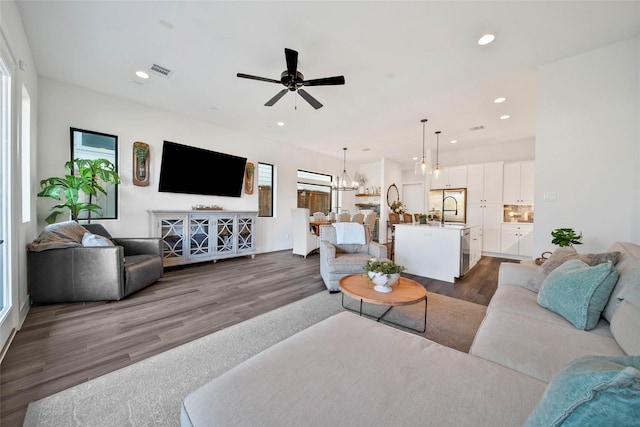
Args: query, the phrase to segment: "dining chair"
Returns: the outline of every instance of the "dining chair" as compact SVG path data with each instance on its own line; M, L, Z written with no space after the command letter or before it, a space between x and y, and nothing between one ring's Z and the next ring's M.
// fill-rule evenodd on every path
M349 213L344 212L337 215L337 222L350 222L351 216Z
M311 252L319 248L319 236L314 233L310 228L310 216L309 209L305 208L291 208L293 244L293 254L301 255L305 258Z
M313 215L314 221L326 221L326 215L322 212L314 212Z
M360 213L356 213L352 215L350 219L350 222L356 222L361 224L364 223L364 214Z
M376 238L377 238L377 233L376 226L377 214L374 212L370 212L364 216L364 221L363 219L364 224L368 225L367 230L369 234L369 240L372 241Z
M412 214L408 213L404 213L403 216L403 222L407 223L411 223L413 222L413 218Z

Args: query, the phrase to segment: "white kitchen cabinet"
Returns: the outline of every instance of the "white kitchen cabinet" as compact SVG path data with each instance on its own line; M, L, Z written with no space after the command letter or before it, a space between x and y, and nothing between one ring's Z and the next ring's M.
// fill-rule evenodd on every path
M534 226L531 224L502 224L501 240L502 242L501 252L505 254L524 256L531 257L533 250L533 230Z
M503 170L504 162L491 162L493 163L467 165L467 201L471 204L502 203L503 189Z
M503 194L504 204L534 204L535 170L535 161L523 161L521 162L509 162L504 164L504 190Z
M486 252L501 253L501 236L502 214L502 205L493 203L486 204L469 204L467 207L467 224L472 226L477 225L481 227L482 241L482 251Z
M155 210L149 211L150 219L150 236L163 238L163 266L177 265L247 255L255 256L256 219L258 212L212 211L175 211Z
M441 170L440 176L437 180L434 173L432 173L430 179L431 185L431 189L442 189L463 188L467 187L467 165L461 166L446 167Z
M470 265L469 269L473 268L481 258L482 250L482 229L479 227L474 227L470 229L470 239L471 237L470 246Z

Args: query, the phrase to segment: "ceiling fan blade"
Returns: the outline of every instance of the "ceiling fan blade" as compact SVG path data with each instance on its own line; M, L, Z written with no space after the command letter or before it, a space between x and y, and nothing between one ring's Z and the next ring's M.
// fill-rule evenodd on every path
M283 83L279 80L255 76L241 73L237 73L237 77L261 81L270 82L279 84Z
M287 71L290 76L296 76L298 60L298 52L291 49L285 48L285 54L287 67Z
M298 89L297 93L298 92L302 98L304 98L313 108L318 109L322 107L323 105L318 100L313 97L307 92L302 89Z
M331 77L315 79L303 81L302 84L304 86L310 86L333 85L341 85L345 84L345 80L344 76L334 76L336 77Z
M263 105L268 106L272 106L281 98L288 92L288 89L283 89L266 103Z

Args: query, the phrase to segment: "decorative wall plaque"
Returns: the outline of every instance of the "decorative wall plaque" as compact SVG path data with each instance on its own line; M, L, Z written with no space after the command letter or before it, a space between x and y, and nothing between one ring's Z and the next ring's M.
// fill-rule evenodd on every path
M247 162L245 169L244 186L244 190L246 194L253 194L254 184L255 166L252 162Z
M150 149L148 144L141 142L134 142L133 147L133 184L137 186L149 186L149 163Z

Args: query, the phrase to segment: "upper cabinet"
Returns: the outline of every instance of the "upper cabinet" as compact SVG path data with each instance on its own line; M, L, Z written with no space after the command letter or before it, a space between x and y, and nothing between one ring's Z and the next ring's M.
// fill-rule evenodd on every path
M504 204L534 204L535 161L523 161L521 162L510 162L504 164L504 186L503 199Z
M469 165L467 168L467 199L469 204L493 203L502 204L503 188L503 162L495 162L491 163Z
M439 179L436 179L435 174L431 174L430 182L431 184L431 189L442 189L463 188L467 187L467 165L461 166L447 167L442 169Z

